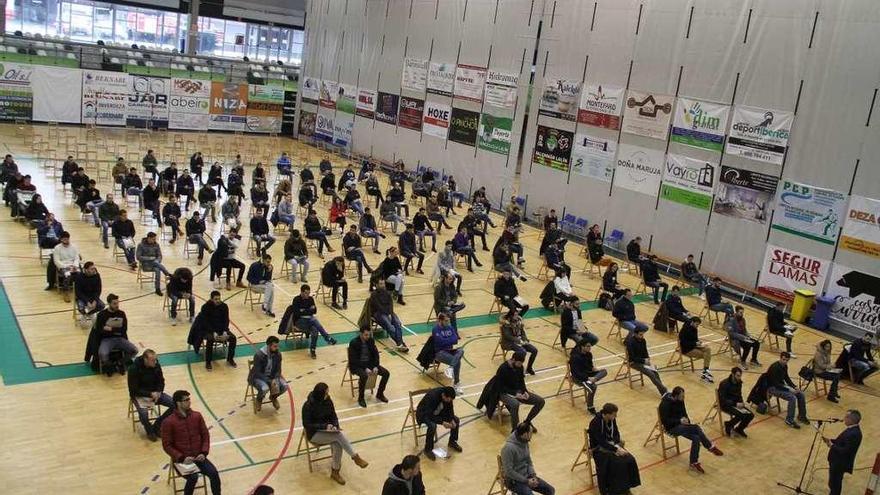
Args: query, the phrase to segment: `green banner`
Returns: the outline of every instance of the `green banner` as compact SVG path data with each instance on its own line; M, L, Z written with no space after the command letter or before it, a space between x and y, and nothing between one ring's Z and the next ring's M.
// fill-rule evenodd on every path
M672 186L664 183L661 187L660 197L663 199L685 205L694 208L708 211L711 207L712 201L712 196Z
M513 118L495 116L484 112L481 116L478 134L478 147L481 149L508 156L511 142L512 126Z

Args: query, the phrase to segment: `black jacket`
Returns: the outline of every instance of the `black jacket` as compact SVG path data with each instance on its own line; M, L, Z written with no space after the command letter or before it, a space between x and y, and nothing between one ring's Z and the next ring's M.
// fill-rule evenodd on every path
M206 327L206 330L219 334L229 330L229 308L225 303L215 304L209 301L201 306L200 315L203 319L203 323Z
M605 452L614 452L621 441L620 431L617 424L616 419L612 421L611 426L608 430L611 434L607 435L603 424L604 420L601 414L594 416L589 424L588 431L590 446L594 449L599 449Z
M497 384L500 393L515 395L527 391L525 382L523 369L511 365L508 360L499 366L496 372Z
M140 397L149 397L152 392L163 392L165 387L165 381L161 366L158 362L151 368L145 365L143 356L136 357L128 371L128 389L131 398Z
M448 403L443 402L441 394L445 387L438 387L428 391L419 402L416 409L416 418L419 424L429 421L439 423L453 420L455 415L454 410L454 400Z
M398 243L401 254L408 254L413 255L418 252L417 249L416 237L415 234L408 231L405 231L399 236Z
M358 334L351 340L348 347L348 367L350 371L357 369L371 369L379 366L380 356L373 337L364 343ZM361 353L364 346L368 348L369 360L365 363L361 363Z
M767 311L767 324L770 332L781 333L785 332L785 317L782 311L777 309L775 306Z
M391 258L386 257L379 265L375 271L378 272L380 277L384 280L393 275L400 273L403 269L401 262L399 257Z
M778 361L777 361L770 365L766 373L767 377L767 386L769 387L782 388L787 386L793 389L797 388L789 376L787 366Z
M508 278L501 276L503 277L498 277L494 285L494 295L504 301L508 301L518 296L518 291L513 277Z
M671 318L672 317L675 319L681 320L685 318L684 314L688 312L684 307L681 298L677 295L673 294L669 296L665 302Z
M332 400L328 397L322 400L316 400L311 392L302 407L302 423L308 439L311 439L316 432L320 430L325 430L327 425L331 424L338 428L339 426L338 418Z
M693 325L690 321L686 321L679 332L678 338L680 349L682 354L686 354L696 348L698 340L699 340L697 327Z
M132 238L135 236L135 228L133 222L129 219L125 220L118 220L113 223L111 227L111 233L114 238L123 238L127 237Z
M625 340L625 345L629 358L630 362L638 364L644 364L647 359L650 359L645 339L636 339L632 333Z
M667 393L662 398L659 407L660 420L665 430L668 431L681 424L681 419L684 417L689 417L686 410L685 401L674 400L671 395Z
M566 336L566 338L572 338L572 336L576 334L577 330L574 325L574 320L572 310L568 309L562 309L560 316L561 323L560 334ZM575 311L580 321L583 321L581 308L577 307Z
M272 353L268 350L267 346L264 346L255 353L253 360L253 365L248 374L248 383L253 385L256 378L268 383L271 380L278 378L281 374L282 366L282 355L281 351ZM271 359L272 365L271 370L266 370Z
M78 272L74 282L74 288L76 299L86 301L91 301L100 298L102 290L102 283L100 274L96 273L94 276L89 276L82 272Z
M280 323L278 333L283 335L288 333L292 326L301 318L316 315L317 309L314 298L310 297L305 300L300 294L293 298L291 305L287 307Z
M854 461L862 440L862 433L859 425L844 429L837 438L833 439L827 457L829 464L842 469L849 474L853 472Z
M594 366L592 353L584 353L576 349L571 352L569 360L569 366L571 371L572 377L575 382L581 383L586 381L597 373Z
M612 311L613 317L620 321L631 321L636 319L634 305L631 300L625 297L620 297L613 306Z
M658 270L657 264L650 260L646 260L641 263L641 269L643 280L646 282L652 282L660 280L660 276Z
M718 395L721 407L724 408L731 408L736 407L736 404L745 402L742 395L742 380L736 383L729 377L720 382L718 389Z
M195 219L191 218L185 223L185 232L187 236L202 234L206 231L206 226L204 220L200 218L199 221L195 221Z
M163 220L168 221L169 217L173 216L178 219L182 218L181 217L181 210L179 204L166 203L162 209L162 214Z
M425 487L423 483L421 473L414 476L409 482L409 488L403 478L402 469L402 465L398 464L393 467L383 486L381 495L425 495Z
M628 261L639 262L639 258L641 254L641 249L640 245L633 240L628 243L626 247Z
M330 286L341 280L344 280L344 271L338 269L334 260L330 260L321 268L321 281L323 285Z
M614 291L617 284L617 272L614 272L609 269L603 274L602 288L607 291Z

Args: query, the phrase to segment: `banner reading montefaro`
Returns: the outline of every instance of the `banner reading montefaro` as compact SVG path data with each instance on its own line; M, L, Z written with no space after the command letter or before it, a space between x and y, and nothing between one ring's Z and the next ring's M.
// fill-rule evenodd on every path
M574 136L571 132L539 125L537 129L536 138L533 154L532 163L567 172L569 167Z
M847 195L833 190L818 188L808 185L785 180L781 189L779 189L776 204L777 210L774 216L772 228L781 231L831 245L835 243L842 218L846 211Z
M839 264L834 264L828 284L826 295L834 298L831 314L831 318L867 331L872 332L877 336L880 331L880 275L863 271L854 270Z
M851 197L841 236L840 248L860 253L875 258L880 258L880 201L855 195Z
M211 102L209 120L209 130L244 131L246 126L247 118L247 107L248 85L232 83L212 82L211 91Z
M768 245L759 279L757 290L760 294L792 301L794 296L794 291L798 289L808 289L819 295L823 290L826 277L830 268L830 261L806 255L802 253L773 245Z

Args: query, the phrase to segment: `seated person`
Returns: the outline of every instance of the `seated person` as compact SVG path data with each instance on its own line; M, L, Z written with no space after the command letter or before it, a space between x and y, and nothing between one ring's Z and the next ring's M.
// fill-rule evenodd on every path
M456 262L455 259L455 254L453 250L453 241L447 240L444 244L444 249L438 253L437 259L437 263L431 277L432 283L436 283L441 277L443 273L451 273L456 281L456 290L459 296L462 296L461 287L463 279L461 275L455 269Z
M175 404L170 396L164 392L165 382L164 375L156 353L151 349L146 349L140 356L136 358L128 370L128 388L130 399L136 410L139 419L149 439L154 442L158 440L160 435L162 422L175 411ZM149 406L145 407L141 403L154 404L167 408L154 422L150 423L148 411Z
M234 359L237 339L229 328L229 307L222 301L220 291L214 290L210 293L210 299L202 305L199 315L195 319L191 328L189 342L197 350L204 340L206 369L210 372L213 368L212 363L215 342L227 343L228 349L226 361L229 366L234 368L238 366Z
M322 192L325 196L336 197L336 191L335 176L331 171L323 175L320 183L320 187Z
M376 287L370 294L366 303L370 312L371 317L388 335L394 342L399 352L408 352L409 350L403 339L403 327L401 321L394 311L393 306L394 299L391 292L388 291L384 283L379 283ZM361 323L362 326L369 321Z
M533 392L528 391L526 387L523 370L526 353L522 351L515 351L511 357L499 366L495 375L494 384L499 394L499 399L510 413L511 425L513 431L519 423L519 409L521 404L532 405L524 422L531 426L534 419L541 411L545 404L545 399Z
M214 253L213 249L209 247L205 239L204 234L206 230L206 226L204 220L200 215L198 211L194 211L190 219L186 222L185 227L186 243L197 245L197 264L201 265L203 261L204 251L208 250L209 253Z
M710 371L710 366L712 354L712 350L710 346L699 339L698 330L701 320L698 316L693 316L685 322L678 335L678 343L680 351L682 355L694 358L702 358L703 362L703 368L700 379L708 383L713 383L713 377Z
M114 368L110 366L110 354L115 350L121 351L123 363L128 362L137 355L138 349L127 337L127 318L125 312L120 309L119 297L113 293L107 295L107 307L98 313L88 339L85 360L93 362L93 369L101 367L107 376L111 376L116 370L124 374L125 368ZM122 365L122 363L112 363L116 365Z
M64 232L62 224L56 220L53 213L48 213L45 218L42 225L37 228L38 244L41 249L52 249L61 242L60 239L61 234Z
M153 150L149 149L142 160L142 165L145 171L145 172L149 172L154 179L160 174L157 168L158 162Z
M654 303L659 304L661 300L665 301L667 296L668 284L661 279L656 262L656 255L650 255L642 261L640 268L645 286L652 288ZM663 289L662 298L659 294L661 287Z
M543 229L545 233L549 231L553 226L558 225L558 217L555 209L550 209L549 213L543 217Z
M452 387L437 387L428 391L421 399L416 408L416 422L420 425L424 424L426 429L424 453L427 458L433 461L437 458L433 451L438 426L442 426L449 431L448 447L452 450L462 452L462 447L457 443L460 424L459 418L455 415L453 402L458 392Z
M569 278L564 272L557 271L554 278L553 283L555 293L554 297L556 301L570 301L579 300L578 296L574 294Z
M402 265L399 258L399 253L396 247L392 246L386 250L386 257L380 264L375 271L370 283L375 286L381 285L372 282L373 278L377 279L393 286L393 290L397 295L397 302L402 305L406 305L403 298L403 293L405 278Z
M296 283L299 275L303 283L307 283L307 277L309 269L308 254L308 249L305 241L301 236L299 230L295 229L291 232L290 237L285 241L284 248L284 254L285 262L290 263L291 282Z
M721 410L732 417L723 423L725 436L731 437L733 431L743 438L747 438L745 431L750 422L754 419L754 415L745 403L742 393L742 369L734 366L729 377L721 381L718 388L718 397Z
M619 284L617 279L619 267L614 261L608 267L603 275L602 282L602 289L611 294L612 300L616 302L627 290Z
M171 397L175 405L174 412L162 423L161 434L163 450L169 455L173 463L194 464L199 470L182 476L186 481L183 493L188 495L193 493L198 482L200 474L209 480L212 494L221 494L221 480L217 469L207 457L210 446L210 436L209 431L201 414L192 410L190 393L183 390L176 390ZM178 469L174 464L168 469Z
M115 202L112 194L107 194L106 199L97 209L97 214L101 229L101 235L105 250L108 248L108 232L111 226L119 216L120 212L120 208Z
M517 495L530 495L535 492L544 495L555 495L555 488L545 481L537 476L535 472L528 445L535 430L529 423L523 423L515 426L513 431L501 450L501 462L503 470L502 474L507 488Z
M424 274L422 268L425 255L417 249L415 229L413 223L408 223L404 232L399 236L398 243L400 254L404 257L405 261L403 268L405 273L409 276L409 266L414 258L418 259L416 268L416 272L420 274Z
M558 228L556 223L552 223L546 232L541 242L539 249L539 255L544 255L549 246L555 245L559 248L560 252L564 254L565 245L566 245L568 241L564 236L562 230Z
M25 218L33 228L35 228L43 224L47 215L49 214L47 207L43 202L41 194L34 194L31 200L25 209L24 214Z
M595 266L601 266L604 253L603 241L601 238L597 238L594 242L588 245L588 256L591 264Z
M365 185L367 195L375 197L375 207L379 209L380 203L384 202L384 200L378 179L375 174L371 174L366 180Z
M724 453L707 437L700 426L692 423L688 416L684 401L684 389L677 385L670 394L663 395L659 408L660 421L665 431L672 436L681 436L691 441L690 458L689 456L690 468L701 474L706 473L699 462L700 444L716 456L720 456Z
M449 192L450 199L457 199L458 201L456 207L462 207L462 202L466 199L466 195L464 192L457 190L457 183L452 175L448 175L446 183L446 186Z
M390 375L389 371L380 365L380 356L369 325L360 327L359 333L350 341L347 352L348 360L347 366L352 377L358 376L358 404L362 407L367 407L364 396L366 385L369 375L381 377L375 397L379 401L386 403L389 401L384 394Z
M774 396L787 401L787 414L785 422L790 427L796 429L800 429L800 425L795 422L795 407L797 404L798 414L798 421L805 424L809 424L807 417L806 403L804 394L792 381L788 373L788 363L791 358L790 352L782 351L778 361L771 364L766 372L767 382L767 392L769 396Z
M605 403L598 414L590 421L588 429L589 441L594 461L600 494L628 494L631 488L638 487L641 483L638 465L633 455L624 449L625 443L622 439L616 420L619 409L614 403Z
M330 160L329 155L325 155L319 163L319 171L322 175L329 172L332 171L332 163Z
M832 402L837 403L840 396L838 392L839 381L842 369L835 367L831 357L832 345L831 340L825 339L816 345L816 350L812 362L812 369L817 380L819 378L831 381L831 385L828 391L827 399Z
M325 246L330 253L335 251L329 244L327 240L327 233L324 231L319 219L317 217L317 212L313 209L309 211L308 215L304 221L304 227L306 234L306 238L315 240L317 243L317 248L319 256L323 259L323 251Z
M357 269L358 279L358 283L363 283L363 270L366 269L368 274L371 274L373 270L367 261L363 251L363 246L361 237L358 233L358 225L351 225L348 232L342 239L343 250L345 254L346 259L355 261Z
M441 227L444 227L448 229L452 229L451 225L447 223L446 217L441 213L440 208L444 201L441 199L440 194L443 190L441 188L441 191L427 198L426 203L427 217L432 221L437 222L437 228L436 226L437 233L441 232ZM451 202L446 201L447 215L450 207L451 209Z
M355 171L353 170L353 166L349 163L346 167L341 174L337 189L341 191L349 187L355 187L357 184Z
M238 201L236 201L234 196L229 196L221 207L221 216L222 220L226 225L231 227L234 226L240 228L242 225L240 218L240 206Z
M127 216L127 212L123 208L120 212L118 217L111 227L111 234L114 238L116 244L123 253L132 271L137 268L136 255L135 251L136 247L134 242L135 228L133 222Z
M398 214L395 204L390 201L385 201L379 206L380 212L380 217L385 221L391 223L392 233L396 234L398 229L398 224L402 223L406 220Z
M544 260L548 269L549 270L565 272L569 278L571 274L571 268L564 260L564 251L561 250L559 246L559 242L549 244L543 252Z
M720 277L714 277L712 280L712 284L705 287L705 291L706 303L710 310L712 311L725 313L728 317L734 314L734 308L730 303L724 302L722 298L721 281Z
M143 199L141 193L142 193L143 183L135 167L131 167L128 174L123 179L122 185L125 192L124 198L125 200L125 196L137 196L138 200L138 207L139 211L143 210Z
M334 224L339 227L340 234L344 233L347 220L346 214L347 206L341 199L333 197L329 211L327 224L329 229Z
M424 495L426 492L420 469L420 457L417 455L405 455L401 462L393 467L383 485L382 490L382 495ZM271 494L257 494L255 491L254 495L273 495Z
M384 239L386 236L378 230L377 224L374 216L372 215L370 207L366 207L363 215L360 217L358 225L360 230L360 235L365 238L369 238L373 240L373 254L380 254L379 247L380 238Z
M194 318L195 299L192 287L193 275L191 269L182 267L175 270L172 274L166 287L168 296L170 301L170 318L172 321L172 325L176 325L178 304L179 300L188 300L188 305L189 321L192 322Z
M441 363L447 364L446 376L453 379L453 387L457 395L463 395L463 390L460 384L460 377L461 363L464 353L463 348L454 348L460 339L458 333L450 323L448 316L441 312L437 317L437 322L432 330L432 334L434 349L434 360Z
M288 384L282 375L282 355L279 348L279 339L275 336L268 336L265 345L257 350L253 359L253 364L248 375L248 383L256 389L256 395L254 405L256 412L260 412L264 397L268 393L272 405L277 410L281 408L277 398L288 390Z
M348 289L348 285L345 279L345 258L338 256L325 263L321 271L321 284L331 289L332 293L332 307L336 309L347 309ZM342 305L340 306L337 301L340 288L342 289Z
M176 182L176 192L179 197L186 197L183 208L187 211L189 204L193 201L193 197L195 193L194 181L188 170L183 170L181 175Z
M671 293L665 302L668 315L670 319L685 323L691 318L691 314L689 312L683 305L680 295L680 290L679 286L675 285L671 288Z
M757 359L760 346L760 342L748 333L744 312L744 308L738 305L733 316L727 318L724 323L724 328L727 332L731 345L734 349L740 353L740 363L743 368L747 368L746 359L751 351L751 365L761 366Z
M251 189L250 194L252 204L252 208L269 208L269 196L264 182L260 181L256 181Z
M59 237L59 243L54 246L49 262L47 264L47 277L48 285L47 290L54 288L57 280L66 302L69 302L69 290L75 274L80 271L81 258L78 249L70 243L70 235L67 231L62 231Z
M163 276L169 276L172 274L162 265L162 255L161 248L157 241L157 235L153 232L149 232L146 237L142 239L137 248L136 252L136 256L141 265L141 272L154 272L154 286L156 295L163 295L161 288L161 284Z
M463 225L467 230L472 248L476 249L475 240L476 236L480 238L482 243L482 249L485 251L489 251L486 241L486 232L485 228L481 228L478 224L482 222L477 216L473 208L469 208L466 215L458 225L459 231Z
M465 255L467 262L467 269L472 272L474 271L473 266L475 263L478 267L482 267L482 263L476 258L475 251L472 245L472 240L465 226L459 226L458 232L454 237L452 241L453 249L456 254Z
M264 214L263 210L259 208L255 210L254 215L250 220L250 226L251 236L254 240L256 244L256 255L259 257L268 252L272 245L276 242L276 238L271 234L269 226Z
M637 236L637 237L631 240L626 246L627 258L628 261L638 266L642 263L641 246L640 244L642 239Z
M93 262L89 261L83 264L82 271L74 274L74 295L78 311L80 312L82 325L92 320L95 314L105 308L105 304L100 297L102 290L102 281L96 267Z
M230 228L229 232L223 235L218 239L217 248L212 255L210 262L211 273L209 278L212 283L216 276L219 282L222 271L226 268L226 289L231 291L231 278L233 270L238 270L236 287L241 288L247 288L242 282L245 268L245 265L236 258L236 253L241 242L241 237L236 228Z
M287 152L283 152L279 158L276 163L277 170L280 175L290 178L292 177L292 164Z
M493 293L495 297L499 299L502 305L510 310L518 310L520 316L524 316L529 309L529 305L526 303L525 299L520 296L515 282L510 271L504 271L495 281Z
M363 215L364 211L364 206L360 196L360 194L355 185L351 185L353 186L348 187L346 193L344 197L344 201L347 206L358 213L359 215Z
M172 194L168 199L162 209L162 215L164 224L171 228L171 233L172 237L169 242L174 245L179 235L184 234L180 227L181 210L177 200L177 196Z
M455 276L450 273L443 273L435 285L433 306L436 314L443 313L447 314L453 327L457 329L457 322L456 313L464 309L466 305L458 302L458 292L455 286Z
M509 243L504 242L500 242L494 249L492 254L493 260L493 264L495 271L502 272L507 271L511 271L513 275L518 277L523 282L528 281L524 274L525 273L519 271L512 261L512 256Z
M629 367L633 369L641 372L648 377L657 389L661 396L667 394L667 389L660 378L658 370L652 363L650 359L644 334L646 330L637 328L626 337L624 342L627 354Z
M290 306L286 309L279 326L278 333L284 335L290 334L297 329L310 337L309 352L311 358L315 359L317 342L319 333L324 338L326 343L333 346L338 342L328 334L316 317L317 307L309 285L303 284L300 289L300 294L294 297Z
M151 214L152 218L156 220L159 229L161 229L162 225L160 192L156 184L154 179L149 179L147 186L143 190L142 195L144 206ZM94 215L97 221L97 214Z
M583 341L588 341L592 345L596 345L599 340L597 336L586 329L582 316L579 299L572 300L563 300L560 310L560 340L562 348L565 349L568 340L571 339L577 344Z
M535 375L533 366L538 353L537 349L529 340L524 329L524 322L517 309L513 308L501 316L500 321L500 346L505 351L512 351L516 353L520 352L529 354L529 359L526 368L526 374Z
M599 381L607 376L607 370L595 367L592 353L591 351L592 345L589 340L583 339L577 343L575 348L570 354L568 364L572 381L584 388L586 395L587 412L595 416L597 413L594 407L594 398L598 388Z
M419 252L425 252L424 241L425 236L431 237L432 244L431 251L436 253L436 246L437 230L434 229L424 207L421 207L413 218L412 223L414 232L419 238Z
M262 311L268 316L274 318L273 308L274 294L274 285L272 281L272 274L273 270L272 259L269 254L263 253L261 259L252 263L247 272L247 278L251 291L263 294L263 301L261 307Z
M774 306L767 311L767 327L770 333L779 336L784 337L786 342L786 350L791 356L797 358L791 351L792 347L792 342L794 333L797 329L795 325L785 323L784 308L785 310L785 303L781 301L777 301Z
M172 195L175 193L175 186L178 176L178 170L175 162L170 162L168 167L167 167L159 174L159 187L163 194Z
M314 184L310 183L303 183L300 189L298 194L298 198L299 206L303 208L307 211L312 209L317 200L315 196L314 189Z
M304 431L309 443L320 446L329 445L332 453L331 468L331 479L343 486L346 482L340 475L342 453L344 450L361 469L368 467L368 462L361 458L340 428L334 405L329 396L327 383L319 382L308 396L302 407L302 419Z
M702 297L703 292L708 284L708 277L700 273L694 261L694 254L689 254L681 265L680 269L682 277L686 280L696 285L697 285L699 293Z
M856 384L863 385L865 378L878 371L878 366L873 357L871 349L872 345L871 341L874 336L870 333L865 333L862 337L852 343L849 351L850 359L849 363L855 376L851 377L852 381Z

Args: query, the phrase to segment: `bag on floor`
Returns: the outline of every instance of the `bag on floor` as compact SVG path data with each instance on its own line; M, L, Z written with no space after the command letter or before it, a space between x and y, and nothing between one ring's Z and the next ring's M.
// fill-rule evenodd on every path
M599 296L598 301L598 307L607 311L612 311L613 305L612 299L612 295L606 292L602 292Z

